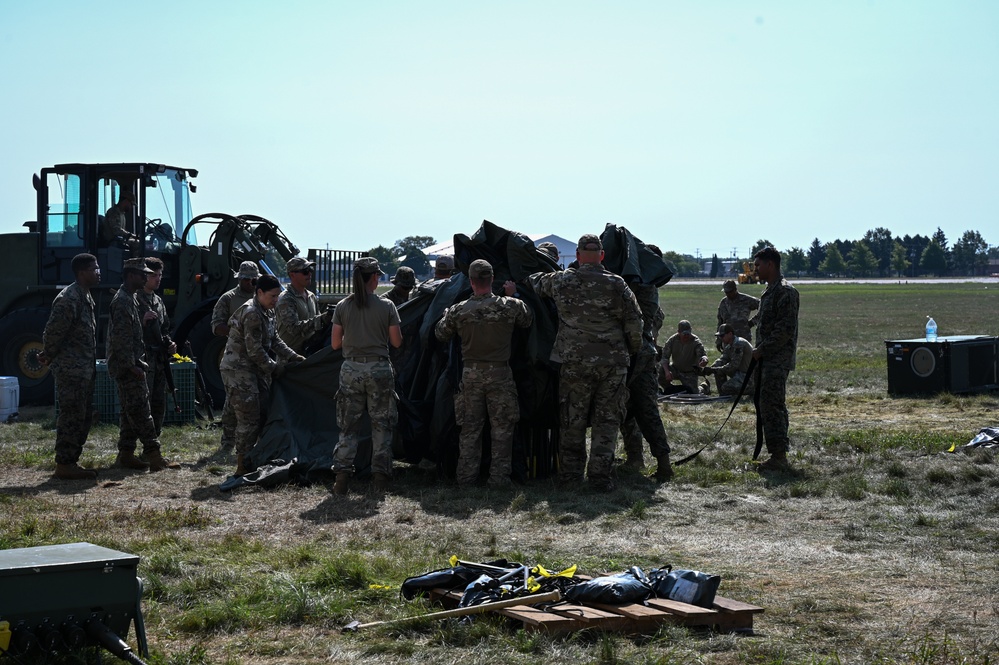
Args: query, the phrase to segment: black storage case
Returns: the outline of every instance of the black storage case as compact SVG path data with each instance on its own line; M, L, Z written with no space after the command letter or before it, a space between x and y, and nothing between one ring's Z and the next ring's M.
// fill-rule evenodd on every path
M929 342L924 338L900 340L886 340L888 389L890 395L934 394L942 392L957 393L983 392L999 388L997 376L997 360L999 356L999 337L965 335L941 337Z

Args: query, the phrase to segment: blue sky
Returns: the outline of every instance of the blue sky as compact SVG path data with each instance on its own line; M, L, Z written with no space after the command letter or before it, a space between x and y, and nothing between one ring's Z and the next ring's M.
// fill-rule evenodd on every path
M999 244L999 1L820 1L416 2L93 2L0 0L0 232L13 232L34 215L31 174L52 163L147 161L199 168L194 212L256 213L279 223L299 246L365 249L409 235L430 235L439 240L475 231L483 218L525 233L554 233L573 239L613 221L665 249L707 256L745 254L758 238L770 238L780 249L860 236L880 225L901 236L943 229L952 243L970 228Z

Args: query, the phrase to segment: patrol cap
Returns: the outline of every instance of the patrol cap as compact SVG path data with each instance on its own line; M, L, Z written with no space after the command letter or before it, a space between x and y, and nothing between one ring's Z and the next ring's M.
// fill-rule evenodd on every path
M550 242L542 242L536 248L549 254L552 258L557 260L559 257L559 251L557 247L554 243Z
M577 246L577 251L599 251L603 250L602 242L598 236L594 234L585 234L579 238Z
M482 259L477 259L472 262L469 268L469 277L473 279L480 279L493 276L493 268L488 262Z
M726 334L735 332L733 326L727 323L722 323L715 334L716 337L721 337Z
M234 275L235 278L240 279L258 279L260 276L260 272L256 263L252 261L245 261L240 264L239 269Z
M396 273L389 281L394 284L405 287L414 287L416 283L416 278L414 270L412 268L405 266L399 267Z
M385 274L380 268L377 259L370 257L362 257L354 261L354 269L362 271L362 274L369 275L374 273Z
M687 320L681 320L678 324L678 332L692 332L692 327L691 323Z
M726 280L723 285L723 291L726 293L732 292L737 290L737 286L735 280Z
M309 270L313 270L315 266L315 262L312 262L302 257L294 257L287 262L286 267L288 273L295 272L299 272Z
M153 274L154 272L145 265L145 259L141 257L136 258L131 258L124 261L123 266L123 272L130 271L138 272L148 274Z
M435 264L435 269L438 271L453 271L455 267L454 257L449 255L442 255L437 258Z

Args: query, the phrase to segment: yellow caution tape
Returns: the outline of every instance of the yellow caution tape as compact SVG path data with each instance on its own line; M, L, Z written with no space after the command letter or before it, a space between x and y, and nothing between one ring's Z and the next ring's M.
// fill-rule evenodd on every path
M456 555L452 555L449 560L449 562L452 567L456 567L458 564L459 559Z
M946 451L951 453L955 452L956 448L956 444L952 444L950 448Z
M369 584L369 589L378 590L388 590L394 588L390 585L376 584Z

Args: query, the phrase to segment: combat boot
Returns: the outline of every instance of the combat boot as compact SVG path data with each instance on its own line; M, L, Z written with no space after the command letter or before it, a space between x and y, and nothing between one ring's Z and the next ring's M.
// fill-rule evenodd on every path
M95 470L82 468L76 462L69 464L57 464L54 477L63 480L89 480L96 479L97 473Z
M239 476L245 475L248 471L245 465L245 456L242 454L237 454L237 463L235 473L234 475Z
M786 451L772 453L769 459L761 463L756 469L760 472L790 472L791 468L786 456Z
M127 469L142 470L149 469L150 465L136 456L133 450L120 450L115 461L116 466Z
M627 469L629 469L640 472L645 468L643 456L642 454L628 454L623 466Z
M654 475L656 480L662 483L668 482L674 477L674 471L668 454L657 457L657 468Z
M349 485L349 481L352 473L348 471L341 471L336 474L336 479L333 486L333 493L339 495L345 495L348 493Z
M388 474L380 473L375 472L372 477L372 488L375 493L382 494L388 490L390 484L391 478Z
M147 453L143 456L147 459L149 466L149 470L152 472L160 471L166 469L180 469L180 464L163 457L158 449L157 450L151 453Z

